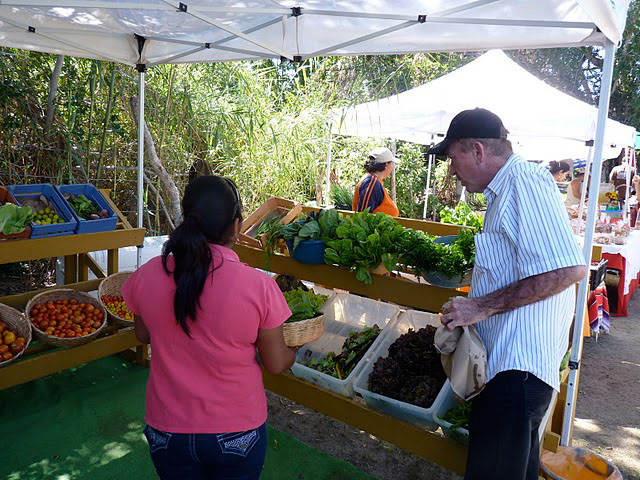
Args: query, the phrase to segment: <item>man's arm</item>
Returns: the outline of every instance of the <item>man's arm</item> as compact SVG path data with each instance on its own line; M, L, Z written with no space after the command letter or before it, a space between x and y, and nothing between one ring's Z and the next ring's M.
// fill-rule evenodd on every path
M441 322L450 329L460 326L476 324L490 316L540 301L561 292L573 284L583 279L587 274L587 267L582 265L558 269L526 278L485 296L476 298L454 297L443 306Z

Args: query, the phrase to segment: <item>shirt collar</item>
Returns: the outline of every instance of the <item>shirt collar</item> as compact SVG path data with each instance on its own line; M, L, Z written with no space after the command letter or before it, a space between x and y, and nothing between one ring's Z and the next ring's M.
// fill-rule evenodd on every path
M215 244L210 245L212 252L212 254L217 257L221 257L225 260L235 261L236 262L240 262L239 257L235 251L227 247L221 245Z
M507 179L508 172L513 165L515 163L522 158L518 155L512 154L507 160L494 177L491 181L487 187L484 192L485 196L489 193L493 193L494 195L498 195L502 189Z

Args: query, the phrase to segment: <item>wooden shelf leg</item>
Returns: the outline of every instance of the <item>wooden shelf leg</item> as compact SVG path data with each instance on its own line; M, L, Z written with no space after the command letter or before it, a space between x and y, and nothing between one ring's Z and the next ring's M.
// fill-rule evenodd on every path
M64 269L65 267L64 276L64 284L78 283L78 260L77 255L69 255L64 257Z
M107 255L107 274L110 275L114 273L118 272L119 252L117 248L112 250L108 250Z
M149 359L149 344L142 344L136 347L136 355L135 362L139 365L146 367L149 367L150 362Z
M84 253L78 255L78 282L82 282L88 280L89 265L87 259L88 254Z

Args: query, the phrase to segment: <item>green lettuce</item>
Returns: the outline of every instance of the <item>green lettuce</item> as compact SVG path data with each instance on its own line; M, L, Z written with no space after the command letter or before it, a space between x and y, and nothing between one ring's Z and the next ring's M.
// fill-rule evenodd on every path
M26 226L33 220L33 213L30 207L19 207L12 203L7 203L0 207L0 231L5 235L9 235L21 233L25 230Z

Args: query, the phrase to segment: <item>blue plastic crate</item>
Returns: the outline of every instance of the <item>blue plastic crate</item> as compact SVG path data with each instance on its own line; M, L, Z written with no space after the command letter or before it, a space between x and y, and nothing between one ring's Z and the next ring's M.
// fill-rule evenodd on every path
M50 184L43 184L17 185L7 186L8 189L15 199L18 205L22 205L22 201L27 198L38 198L43 195L55 209L57 214L66 222L56 224L46 225L41 225L31 222L32 232L30 238L37 238L68 235L75 233L78 223L72 211L56 189Z
M68 185L61 185L55 186L66 204L67 204L78 224L77 233L94 233L115 230L118 217L98 190L92 184L70 184ZM64 194L70 194L74 196L82 194L97 205L99 210L107 210L109 217L93 220L86 220L78 216L73 209L64 198Z

